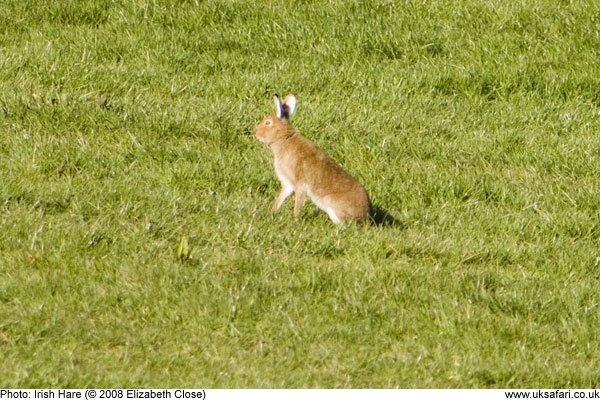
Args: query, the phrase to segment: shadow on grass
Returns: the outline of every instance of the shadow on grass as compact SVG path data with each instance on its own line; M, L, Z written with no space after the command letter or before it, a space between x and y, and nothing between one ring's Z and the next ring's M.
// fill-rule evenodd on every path
M405 228L405 224L403 222L396 218L385 209L381 207L376 205L372 205L370 220L371 223L376 226L386 227Z

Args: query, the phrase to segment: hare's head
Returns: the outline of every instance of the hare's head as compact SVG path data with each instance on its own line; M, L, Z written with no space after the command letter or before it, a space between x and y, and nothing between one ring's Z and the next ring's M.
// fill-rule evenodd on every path
M293 132L289 119L294 112L296 107L296 100L295 96L291 95L286 96L282 103L278 95L274 95L275 109L275 114L266 116L257 126L255 130L255 133L258 140L266 144L270 144L281 138L288 136Z

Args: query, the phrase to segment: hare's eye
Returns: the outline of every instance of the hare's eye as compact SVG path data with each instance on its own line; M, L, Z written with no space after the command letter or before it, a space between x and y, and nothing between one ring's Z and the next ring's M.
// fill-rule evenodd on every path
M273 122L269 119L267 120L265 120L265 124L266 126L270 126L272 123Z

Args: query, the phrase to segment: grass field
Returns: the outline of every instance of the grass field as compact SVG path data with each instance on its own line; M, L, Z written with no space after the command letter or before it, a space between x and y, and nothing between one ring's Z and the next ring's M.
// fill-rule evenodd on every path
M598 387L600 378L600 2L587 0L465 1L314 1L2 0L0 10L0 387ZM336 226L311 204L296 219L289 200L276 216L269 211L278 189L270 152L252 136L254 125L272 109L272 94L296 93L299 102L294 125L352 172L369 191L373 201L402 221L404 227Z

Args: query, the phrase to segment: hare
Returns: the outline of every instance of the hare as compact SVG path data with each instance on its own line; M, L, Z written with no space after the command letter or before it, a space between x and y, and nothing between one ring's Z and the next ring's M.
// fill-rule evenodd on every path
M266 116L256 127L255 132L257 139L270 147L274 155L274 166L276 174L281 184L281 188L273 206L273 212L277 211L285 200L293 193L295 194L294 215L298 216L307 196L320 209L327 213L330 219L337 224L354 221L359 222L366 222L371 212L371 203L365 188L353 177L317 146L294 129L289 120L296 108L296 97L288 94L282 102L278 95L274 95L275 114Z

